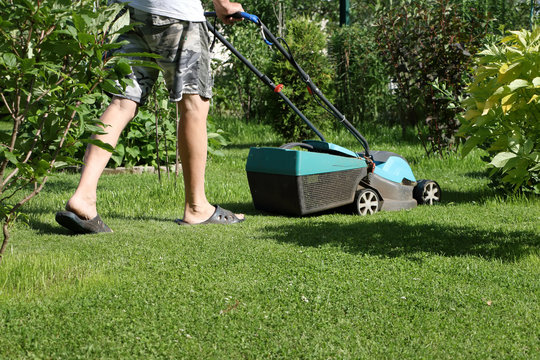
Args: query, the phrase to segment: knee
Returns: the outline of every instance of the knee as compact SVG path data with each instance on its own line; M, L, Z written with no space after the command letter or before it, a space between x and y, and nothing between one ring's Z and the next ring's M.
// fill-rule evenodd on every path
M194 94L184 94L182 98L179 102L179 108L182 113L191 112L204 112L208 111L209 104L209 100L198 95Z
M128 99L116 97L113 97L113 98L110 105L109 106L114 108L118 111L122 113L127 117L129 117L134 118L136 115L138 111L138 105L135 101Z

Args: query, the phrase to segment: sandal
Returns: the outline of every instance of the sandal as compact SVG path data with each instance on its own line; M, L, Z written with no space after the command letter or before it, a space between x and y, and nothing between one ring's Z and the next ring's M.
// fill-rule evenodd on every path
M56 213L56 217L55 218L58 223L64 227L78 234L106 233L113 232L102 220L99 215L89 220L84 220L74 213L70 211L61 211Z
M204 221L199 223L191 224L186 222L181 219L176 219L175 222L179 225L196 225L217 224L223 224L225 225L239 223L245 220L238 218L235 214L228 210L224 209L217 205L215 207L215 211L211 217Z

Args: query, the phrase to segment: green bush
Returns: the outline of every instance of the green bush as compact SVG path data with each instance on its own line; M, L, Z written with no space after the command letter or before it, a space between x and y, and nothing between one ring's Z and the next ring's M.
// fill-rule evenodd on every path
M287 22L286 48L288 47L295 60L325 95L332 101L332 70L328 58L325 53L327 45L327 39L319 24L306 18L301 17ZM306 84L297 71L277 50L273 56L268 70L269 76L275 83L284 85L283 92L304 114L315 126L322 130L333 123L333 119L317 103L308 92ZM305 123L283 102L273 93L267 90L267 105L266 112L268 120L276 130L288 140L299 140L307 136L314 137L313 133Z
M155 167L174 163L176 159L176 133L175 110L174 104L169 104L168 97L165 91L159 98L154 94L153 98L149 99L148 105L139 109L137 116L127 125L111 157L113 163L108 165L114 167L120 166L131 167L138 165L149 165ZM157 87L162 84L156 84Z
M489 165L492 169L490 173L496 184L499 182L515 191L519 189L540 193L540 50L540 27L536 26L532 31L514 31L495 45L491 45L477 55L477 64L474 74L474 80L467 89L469 96L462 104L466 110L459 133L467 139L462 151L464 156L474 148L479 147L486 149L489 155Z
M215 71L215 79L213 109L215 113L225 117L235 116L243 118L246 122L259 121L264 118L268 107L268 94L267 89L259 79L239 60L226 50L224 60L215 60L213 64ZM269 1L255 0L242 1L243 8L248 12L258 16L271 32L278 37L287 32L287 20L306 15L317 20L332 18L337 19L338 13L337 8L338 4L334 1L326 1L312 0L297 2L290 0ZM252 22L244 21L233 26L223 26L220 22L216 21L217 28L235 48L263 73L266 74L272 60L272 54L273 48L266 46L262 40L260 31ZM203 3L208 11L213 9L212 0L205 0ZM216 50L220 48L216 45Z
M96 141L81 138L85 132L96 133L102 131L97 119L91 116L93 106L101 96L101 90L115 91L115 80L122 79L131 69L126 59L112 58L107 65L112 69L107 70L103 60L103 53L120 45L114 43L114 38L128 28L129 16L121 13L122 7L117 4L110 7L96 7L95 1L44 0L40 2L0 0L0 8L9 10L2 13L0 20L0 98L2 106L9 115L11 129L0 137L0 219L3 223L4 239L0 252L0 259L9 238L8 227L19 215L21 207L41 191L49 176L55 169L78 161L72 156L83 142L93 142L112 151L112 148Z
M375 37L375 31L373 27L356 24L335 29L331 36L329 48L330 57L335 70L333 86L336 91L336 107L353 123L389 118L388 110L395 102L388 86L389 80L387 65L380 58Z
M459 7L446 0L431 0L421 2L405 1L403 5L383 12L377 23L379 46L385 58L391 66L393 78L397 86L396 90L401 110L401 124L404 133L406 127L412 125L417 127L419 136L428 154L435 153L443 156L446 151L457 149L455 134L459 126L456 115L458 111L449 105L460 97L467 82L466 72L471 60L471 56L481 44L486 26L481 15L477 14L468 21L464 21ZM442 83L451 96L439 96L434 83Z
M235 56L226 49L224 55L225 60L214 59L213 64L215 79L213 106L213 111L223 116L233 116L242 117L246 122L263 117L265 87L261 81ZM272 54L272 50L263 42L259 31L252 22L245 21L234 26L223 27L217 31L223 32L229 42L257 68L265 74L269 65Z
M508 29L517 29L524 28L529 26L531 10L536 14L540 9L540 4L538 1L518 0L454 0L454 2L462 7L464 16L466 20L470 20L475 15L468 12L466 9L475 8L483 12L485 16L492 19L489 23L489 28L491 32L497 32L501 26Z

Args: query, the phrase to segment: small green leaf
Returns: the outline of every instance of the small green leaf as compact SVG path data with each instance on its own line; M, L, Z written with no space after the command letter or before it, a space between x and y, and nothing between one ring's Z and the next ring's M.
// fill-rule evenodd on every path
M116 9L112 9L117 13L115 15L116 19L114 23L111 25L110 32L114 34L119 31L123 28L129 25L130 21L130 18L129 11L125 11L120 17L117 17L118 15L123 9L123 7L119 5ZM111 6L117 6L115 5L117 4L113 5Z
M15 54L10 53L6 53L2 56L4 64L9 68L13 68L17 66L17 58Z
M119 88L116 87L116 84L114 80L109 79L105 79L105 80L101 85L102 88L105 92L113 94L117 94L121 92Z
M94 36L90 34L79 32L78 35L78 39L80 42L80 43L84 45L89 44L94 42L95 40Z
M8 160L13 164L18 164L18 162L17 158L13 152L8 151L10 150L5 149L3 152L3 154L7 160Z
M119 53L114 55L119 57L138 58L147 58L158 59L162 58L162 56L157 54L152 53L140 52L135 52L131 53Z
M119 61L119 62L115 64L115 71L116 71L122 76L129 75L132 71L132 69L130 65L127 61L123 60L124 61Z
M56 161L54 164L54 168L57 169L61 169L67 167L69 164L66 162L60 161Z
M516 157L517 155L513 153L509 152L501 152L494 157L490 163L490 165L492 165L498 168L500 168L504 167L509 160Z
M531 168L528 170L532 172L535 171L540 171L540 162L539 162Z
M137 158L139 156L140 152L139 148L137 147L129 147L125 149L126 153L130 155L133 158Z
M117 153L123 156L124 156L125 152L125 148L123 144L121 143L117 144L117 145L115 149L115 153Z
M84 129L94 134L98 134L100 135L105 134L107 133L105 129L103 127L95 125L85 123L84 125Z
M463 157L467 156L475 147L481 143L485 139L476 136L472 136L467 140L462 148L461 152Z
M114 150L114 149L110 144L102 142L101 140L93 139L82 139L84 140L80 140L85 143L94 145L99 147L110 152L113 152Z
M530 138L526 140L524 145L522 149L524 154L530 154L534 148L534 141Z
M527 80L519 79L515 79L517 80L513 80L508 86L511 90L511 91L515 91L516 89L529 86L529 82Z

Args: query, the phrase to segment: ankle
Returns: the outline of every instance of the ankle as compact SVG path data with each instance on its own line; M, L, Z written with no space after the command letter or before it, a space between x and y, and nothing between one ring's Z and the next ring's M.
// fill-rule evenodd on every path
M215 207L209 203L204 204L186 204L184 211L184 221L189 222L196 222L203 221L210 217L214 213Z
M88 197L80 197L75 195L70 198L66 204L65 209L74 213L81 218L86 219L92 219L97 215L96 200Z

